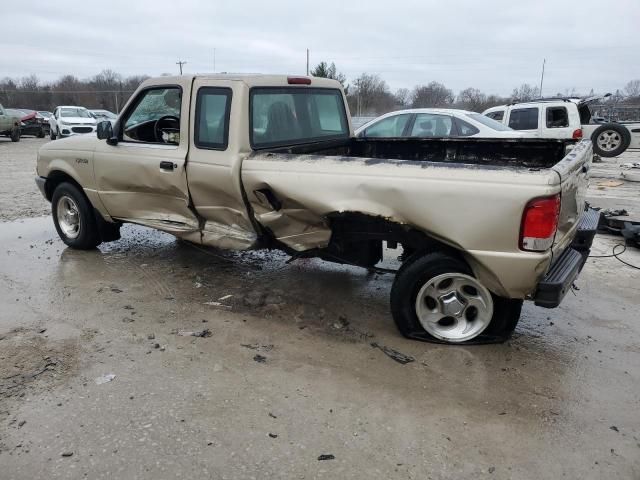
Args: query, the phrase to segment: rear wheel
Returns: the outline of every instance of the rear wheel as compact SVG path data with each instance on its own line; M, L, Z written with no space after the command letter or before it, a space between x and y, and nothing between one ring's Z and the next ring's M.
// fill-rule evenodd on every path
M591 137L594 151L597 155L604 157L614 157L619 155L627 149L630 143L631 138L628 129L621 125L613 123L608 123L597 128L593 133Z
M522 301L502 298L492 294L473 274L468 265L461 260L443 253L436 252L427 254L419 253L412 256L398 272L391 291L391 308L394 321L403 335L415 339L445 343L486 343L506 340L515 328L519 318Z
M11 132L11 133L10 137L12 142L18 142L20 139L21 134L20 129L19 127L14 127Z
M64 182L57 186L52 197L52 214L56 230L64 243L73 248L86 250L94 248L101 243L101 239L91 205L82 191L73 184Z
M45 136L45 131L44 127L41 127L39 131L38 130L37 138L44 138Z

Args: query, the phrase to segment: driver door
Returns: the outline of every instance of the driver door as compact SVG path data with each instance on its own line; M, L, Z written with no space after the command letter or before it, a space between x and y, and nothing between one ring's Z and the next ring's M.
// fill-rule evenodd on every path
M156 228L177 234L199 231L198 219L190 207L186 173L186 161L189 139L189 97L191 78L177 78L172 84L142 88L130 102L114 127L117 142L100 141L95 151L94 168L98 195L111 217Z

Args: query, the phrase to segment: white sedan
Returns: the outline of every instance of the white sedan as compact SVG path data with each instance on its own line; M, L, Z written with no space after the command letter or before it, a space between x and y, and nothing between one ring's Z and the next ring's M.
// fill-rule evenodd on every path
M520 138L527 137L526 133L516 131L502 124L479 113L456 109L423 108L391 112L376 118L355 130L356 137L378 138L435 138L458 137L494 138Z

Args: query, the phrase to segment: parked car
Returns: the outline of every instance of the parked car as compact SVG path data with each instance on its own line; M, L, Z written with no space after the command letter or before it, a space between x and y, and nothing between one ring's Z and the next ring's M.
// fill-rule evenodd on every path
M525 137L523 133L517 132L502 124L475 112L456 109L422 108L397 111L388 113L376 118L355 130L356 136L370 138L374 137L383 138L404 137L423 138L471 137L480 138L516 138Z
M117 115L107 110L99 109L91 109L89 111L96 120L98 122L105 120L109 120L114 125L117 118Z
M13 142L18 142L20 139L21 130L20 132L20 114L14 114L9 111L5 110L0 103L0 135L6 136L10 137Z
M17 115L21 115L21 136L30 135L35 136L39 138L43 138L48 130L45 126L45 119L36 111L28 109L10 109Z
M97 121L86 108L77 106L60 106L55 108L53 115L49 118L50 130L50 139L54 140L59 137L61 138L81 134L95 133Z
M61 240L74 249L89 249L120 237L120 224L130 222L166 231L189 242L228 249L278 248L297 258L310 257L372 269L383 259L383 247L402 248L404 260L391 289L391 313L401 332L409 338L449 343L504 341L517 324L524 298L544 307L556 307L571 287L588 256L600 213L584 208L592 148L590 141L579 142L566 157L564 140L453 138L354 138L344 93L339 82L324 78L242 75L206 77L185 76L148 79L136 90L115 124L100 122L96 136L82 136L45 144L38 153L36 183L52 207L53 222Z
M555 98L543 99L527 102L519 102L495 107L485 110L483 114L516 130L524 132L529 136L537 138L562 139L579 139L586 138L591 139L595 153L603 157L613 157L621 154L628 148L640 148L640 123L601 123L598 118L593 118L588 105L603 98L599 96L583 99L571 98Z

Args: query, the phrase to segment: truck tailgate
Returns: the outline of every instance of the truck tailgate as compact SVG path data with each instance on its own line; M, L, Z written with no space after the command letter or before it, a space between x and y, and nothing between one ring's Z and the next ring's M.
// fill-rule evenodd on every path
M575 236L579 220L585 210L585 199L593 153L591 141L583 140L576 145L561 161L552 168L559 176L561 184L561 206L558 223L558 228L554 241L553 250L554 256L562 252L571 242Z

